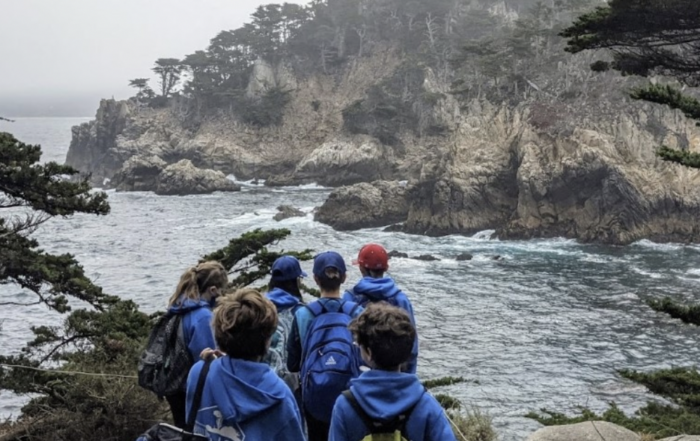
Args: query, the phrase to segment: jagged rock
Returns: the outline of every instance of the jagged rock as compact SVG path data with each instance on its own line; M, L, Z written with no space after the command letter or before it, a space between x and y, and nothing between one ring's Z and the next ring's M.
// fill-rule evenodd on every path
M275 215L273 219L278 222L289 218L296 217L302 217L306 216L306 213L294 207L286 205L284 205L277 208L279 212Z
M117 191L154 191L158 183L158 178L167 165L165 161L156 156L134 156L125 162L121 169L113 178L111 184L115 187Z
M432 261L439 261L440 259L434 256L430 255L421 255L413 258L415 260L431 262Z
M666 438L657 441L700 441L700 436L694 435L681 435L677 436Z
M326 201L319 209L315 216L316 221L329 225L338 230L351 230L380 227L405 220L407 213L407 207L405 201L406 188L397 182L376 181L371 183L363 183L347 187L339 188L332 192Z
M113 150L116 144L117 137L125 130L131 112L126 101L102 100L101 101L94 120L72 128L72 138L66 159L66 164L80 171L92 174L92 182L97 185L101 185L105 178L112 178L113 172L119 169L126 158L120 158Z
M349 138L340 138L324 143L301 161L296 168L293 174L293 180L301 183L316 182L321 185L334 187L378 180L391 180L397 178L394 163L394 154L392 149L379 143L376 139L368 136L359 135Z
M655 147L667 142L679 147L692 141L691 148L700 148L700 130L679 115L646 105L637 109L638 114L594 115L590 119L580 118L575 126L567 115L554 114L549 120L560 121L562 131L553 136L539 128L543 122L535 119L529 107L522 105L512 109L474 102L460 128L454 144L446 156L425 164L420 181L408 192L409 216L405 226L408 232L433 235L454 234L471 234L494 228L499 238L565 237L604 243L625 244L644 238L661 241L695 242L700 240L700 226L695 221L700 215L700 172L660 161L654 154ZM654 131L648 128L651 119L672 130L666 132Z
M528 437L525 441L608 441L612 440L619 441L641 441L641 438L635 433L625 428L608 422L600 421L590 421L576 424L546 427L539 430Z
M155 192L160 195L175 195L206 194L218 191L239 191L240 187L228 180L224 174L217 171L200 169L194 166L190 160L182 160L175 164L166 167L159 176Z
M492 261L493 260L497 260L496 261L502 260L502 257L499 255L494 255L496 256L491 256Z
M457 261L468 261L473 259L473 255L468 253L463 253L459 255L456 258Z
M391 258L407 258L409 257L407 253L400 252L395 250L388 252L388 257Z

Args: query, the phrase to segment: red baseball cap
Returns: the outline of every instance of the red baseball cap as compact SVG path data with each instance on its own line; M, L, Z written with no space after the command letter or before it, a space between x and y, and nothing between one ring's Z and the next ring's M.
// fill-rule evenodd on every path
M386 250L381 245L375 244L367 244L361 248L357 259L353 260L353 265L357 265L370 270L379 270L386 271L389 267L388 263L389 257Z

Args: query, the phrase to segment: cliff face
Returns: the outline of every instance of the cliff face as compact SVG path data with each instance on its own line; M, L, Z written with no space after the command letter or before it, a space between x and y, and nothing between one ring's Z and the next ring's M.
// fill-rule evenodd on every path
M424 234L474 233L486 229L496 229L500 238L566 237L589 241L623 244L644 238L662 241L699 241L700 233L696 221L700 212L700 172L660 161L654 154L656 146L688 147L696 151L700 146L700 130L678 112L639 103L631 104L629 111L615 116L605 115L602 108L598 117L580 119L571 130L558 133L550 128L545 130L537 126L536 106L508 108L473 101L469 107L469 113L455 134L449 152L438 162L427 165L421 178L409 192L409 213L406 225L407 231Z

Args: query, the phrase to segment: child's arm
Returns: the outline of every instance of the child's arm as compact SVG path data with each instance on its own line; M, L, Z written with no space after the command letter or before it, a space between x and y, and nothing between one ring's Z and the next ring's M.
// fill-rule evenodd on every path
M345 425L346 418L341 405L340 402L345 400L341 395L336 402L333 409L329 435L329 441L351 441Z
M437 401L431 396L431 400L433 408L430 413L430 418L428 422L428 435L425 441L457 441L453 430L445 412Z
M211 326L212 314L210 310L202 310L202 312L191 318L195 321L191 324L189 331L189 339L188 348L194 360L198 360L202 352L208 348L216 348L216 344L213 331Z
M295 373L300 371L301 357L302 348L301 345L298 323L296 313L292 323L292 330L290 338L288 338L286 347L287 353L287 367L290 372Z

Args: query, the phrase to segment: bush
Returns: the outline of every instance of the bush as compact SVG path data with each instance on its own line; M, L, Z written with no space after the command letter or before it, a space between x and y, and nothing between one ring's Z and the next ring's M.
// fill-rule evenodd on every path
M284 111L291 99L290 92L277 87L269 90L261 98L243 98L243 105L239 107L239 114L243 122L249 124L261 127L279 126L283 123Z
M483 413L477 408L473 408L472 410L462 413L451 411L447 413L449 419L456 437L458 441L496 441L497 435L493 427L491 417Z

